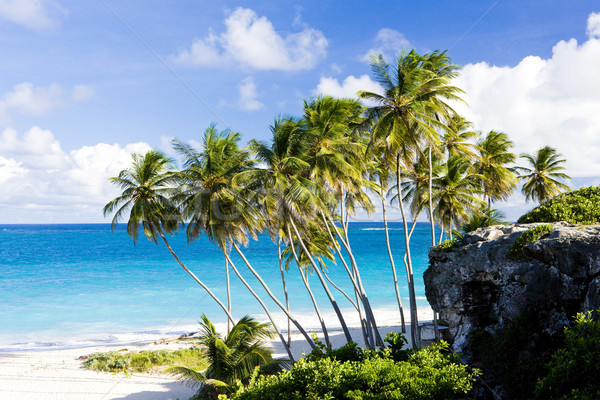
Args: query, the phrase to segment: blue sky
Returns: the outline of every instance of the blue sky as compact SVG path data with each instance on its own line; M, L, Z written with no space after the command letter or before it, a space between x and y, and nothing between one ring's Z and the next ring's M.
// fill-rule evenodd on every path
M457 83L466 90L469 107L460 108L479 130L502 129L516 142L516 153L530 152L547 143L564 152L575 187L600 183L600 115L600 78L597 70L600 60L600 6L594 1L454 1L408 2L317 1L282 2L137 1L0 0L0 136L0 223L102 222L101 207L116 193L105 180L127 165L130 152L155 147L168 151L170 139L197 140L210 122L242 132L244 139L268 139L268 127L277 115L300 115L303 99L323 93L350 97L359 89L376 89L369 77L368 53L381 52L390 58L402 48L425 52L448 49L453 61L465 67ZM501 206L511 219L533 206L517 195Z

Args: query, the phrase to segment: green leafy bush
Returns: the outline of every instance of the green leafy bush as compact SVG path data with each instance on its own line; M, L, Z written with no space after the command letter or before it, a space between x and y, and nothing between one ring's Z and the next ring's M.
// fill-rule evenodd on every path
M87 358L84 364L85 368L99 371L110 372L145 372L155 368L165 367L173 365L180 365L195 369L203 369L207 366L198 348L190 348L188 349L171 350L135 351L129 352L125 350L116 351L101 353L94 353Z
M526 257L523 251L524 246L529 242L538 240L548 233L553 230L553 226L550 224L543 224L535 226L524 232L514 241L507 252L507 256L510 258L519 260L526 259Z
M600 222L600 186L584 188L561 194L548 201L531 211L520 217L518 223L549 222L565 221L575 224L594 224Z
M552 355L552 361L548 364L549 374L539 382L536 388L536 399L559 399L563 400L572 399L589 400L600 399L600 321L594 317L592 312L578 314L572 328L565 327L565 346L557 351Z
M456 238L452 238L454 239L449 239L445 240L437 246L435 248L436 251L450 251L454 249L460 245L460 240Z
M396 362L390 357L390 352L367 353L362 361L342 361L329 357L323 357L311 360L301 359L289 370L273 376L262 376L256 370L246 387L240 386L237 392L232 395L232 399L244 400L327 399L350 399L354 400L367 399L463 399L471 389L478 371L469 372L466 366L458 363L458 357L448 351L448 344L441 343L413 352L406 361Z

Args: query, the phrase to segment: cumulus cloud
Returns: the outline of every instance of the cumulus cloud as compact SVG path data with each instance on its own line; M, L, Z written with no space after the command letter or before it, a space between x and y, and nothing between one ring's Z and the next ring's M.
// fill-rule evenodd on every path
M371 57L381 54L383 55L385 59L392 59L397 53L403 49L407 49L411 47L410 41L400 32L389 28L381 28L374 40L374 47L368 50L361 58L364 61L369 61Z
M466 91L467 106L457 105L457 110L474 122L476 127L484 131L494 129L506 132L515 143L517 152L532 152L545 145L557 148L567 159L568 173L573 176L597 176L600 169L600 102L600 76L594 67L600 64L600 15L596 13L588 17L588 40L580 44L574 39L558 42L553 48L552 57L548 59L532 56L526 57L515 67L498 67L483 63L465 65L455 84Z
M239 103L241 108L248 111L254 111L262 108L263 104L257 99L258 95L257 91L257 87L252 77L248 77L242 81L238 88L240 97Z
M125 145L100 143L67 152L63 151L59 142L50 131L34 127L22 135L11 129L6 129L0 136L0 179L3 189L0 193L0 219L5 223L11 223L43 221L48 222L103 222L102 206L118 194L117 189L113 187L107 179L130 165L132 152L143 153L151 148L147 143L137 143Z
M180 65L199 66L219 66L234 62L244 67L261 70L304 70L313 68L326 54L327 41L321 31L306 26L302 31L288 34L284 36L276 31L272 23L265 16L259 16L252 10L239 7L224 20L225 30L220 35L210 31L205 38L196 40L189 49L180 51L175 59Z
M49 0L0 0L0 17L20 25L28 29L41 30L56 28L59 24L59 18L66 13L56 2Z
M361 90L364 90L379 93L383 92L381 86L372 80L367 74L357 77L351 75L347 77L340 83L336 78L326 77L322 77L317 87L313 92L316 95L329 95L334 97L347 98L357 98L356 93Z

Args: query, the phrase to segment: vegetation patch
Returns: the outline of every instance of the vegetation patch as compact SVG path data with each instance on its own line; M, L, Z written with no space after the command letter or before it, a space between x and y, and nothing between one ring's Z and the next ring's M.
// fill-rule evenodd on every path
M449 239L445 240L433 249L437 251L442 251L446 252L451 251L458 247L461 243L459 239L455 238L451 239Z
M147 372L153 370L162 370L169 366L179 365L198 370L205 369L207 365L201 353L200 349L194 347L186 349L173 350L131 351L123 350L91 354L84 363L84 367L88 369L107 372L122 372L126 373L135 372Z
M542 224L531 228L523 233L513 242L508 251L507 254L508 257L516 260L526 260L527 258L524 252L524 246L529 242L538 240L548 233L553 230L553 225L549 224Z
M362 361L341 361L333 357L323 357L316 359L301 359L289 370L273 376L262 376L257 369L246 387L242 387L230 398L239 400L332 399L461 399L471 391L478 371L469 372L468 367L459 363L458 356L449 352L447 343L441 343L413 352L406 361L395 362L389 350L364 352Z
M564 221L575 224L595 224L600 222L600 186L583 188L559 195L520 217L518 223L548 222L553 222Z

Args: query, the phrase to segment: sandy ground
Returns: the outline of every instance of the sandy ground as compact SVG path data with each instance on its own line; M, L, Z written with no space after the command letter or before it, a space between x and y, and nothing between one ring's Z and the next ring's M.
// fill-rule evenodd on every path
M187 344L172 343L167 344L123 345L107 347L92 347L76 349L29 352L0 353L0 400L155 400L187 400L195 391L167 375L157 374L133 374L129 377L122 373L116 374L91 371L84 369L81 357L92 353L123 349L135 350L165 348L176 348ZM295 359L300 358L302 354L310 351L309 345L299 333L293 333L292 338L292 349ZM334 348L345 344L345 338L340 329L330 330L330 339ZM382 338L390 331L400 332L400 328L391 324L392 320L379 322ZM288 358L279 339L274 339L272 343L275 355L282 358ZM359 328L351 328L350 332L354 340L362 344L362 335ZM322 339L321 331L309 330L309 334L315 332Z

